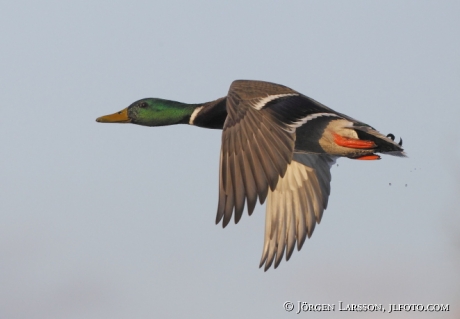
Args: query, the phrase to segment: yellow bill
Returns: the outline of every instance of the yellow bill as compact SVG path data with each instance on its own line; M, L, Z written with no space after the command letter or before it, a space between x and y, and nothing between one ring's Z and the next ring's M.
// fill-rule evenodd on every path
M131 121L128 116L128 108L123 109L123 110L113 114L109 115L102 116L96 119L97 122L106 123L130 123Z

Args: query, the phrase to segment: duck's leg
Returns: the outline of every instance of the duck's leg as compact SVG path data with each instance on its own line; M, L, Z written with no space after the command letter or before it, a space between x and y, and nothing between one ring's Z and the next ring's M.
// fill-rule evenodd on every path
M376 147L377 146L373 141L357 139L356 138L346 137L340 135L336 133L333 133L334 141L337 145L344 147L358 149L371 149ZM356 157L351 158L353 159L362 160L376 160L380 159L380 156L375 154L367 154L369 155L364 155Z
M380 156L375 154L370 154L372 155L365 155L353 158L351 159L362 160L379 160L381 157Z
M342 136L336 133L333 133L334 141L337 145L344 147L350 148L361 149L371 149L376 147L376 145L373 141L363 140L347 137Z

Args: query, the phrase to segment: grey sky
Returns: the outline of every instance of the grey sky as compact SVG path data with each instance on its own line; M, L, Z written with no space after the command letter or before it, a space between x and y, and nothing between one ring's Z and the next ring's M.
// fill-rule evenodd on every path
M460 186L458 120L460 116L460 3L456 1L268 1L96 1L64 2L52 1L1 1L0 81L2 96L0 191L0 319L79 318L284 318L297 316L282 309L283 302L336 303L451 303L451 312L431 313L362 314L367 318L458 318L460 314L460 231L459 202ZM236 79L259 79L287 85L333 108L404 140L409 159L385 157L379 162L366 162L341 159L332 170L332 194L321 224L300 252L295 251L290 261L264 273L258 266L263 240L265 207L259 205L251 218L245 213L238 225L231 224L225 229L214 225L216 207L220 132L185 126L149 128L132 125L101 125L94 118L120 110L143 97L158 97L192 103L209 101L225 95L231 82ZM321 318L355 318L355 313L337 312L300 314Z

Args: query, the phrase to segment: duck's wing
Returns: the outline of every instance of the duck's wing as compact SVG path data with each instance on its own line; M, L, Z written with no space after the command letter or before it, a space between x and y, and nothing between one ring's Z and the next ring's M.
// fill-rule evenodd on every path
M224 228L231 219L234 210L236 223L240 220L246 200L248 207L248 211L251 215L258 197L261 204L265 201L269 190L275 190L279 178L284 176L287 168L291 162L294 149L296 128L303 125L303 119L316 113L333 111L319 103L310 99L291 89L284 86L266 82L238 80L232 83L226 101L227 116L223 129L220 160L219 201L216 219L216 224L223 220Z
M316 223L320 223L323 212L326 208L330 191L330 182L331 178L330 167L334 164L337 157L320 154L303 154L295 153L292 161L288 166L285 176L280 178L275 190L269 192L267 201L264 246L260 266L265 265L264 270L269 269L274 260L276 269L282 259L284 252L288 261L297 242L297 249L300 250L307 236L311 236L315 227Z
M274 190L280 176L284 176L287 166L291 162L295 140L295 134L289 128L288 123L271 112L266 107L268 103L275 103L284 97L295 96L300 94L283 86L269 83L253 81L236 81L231 84L227 98L227 117L223 129L220 159L219 194L219 201L216 219L217 224L223 219L223 228L227 225L235 210L235 223L241 218L246 199L247 199L248 211L251 215L258 197L261 204L265 201L269 188Z

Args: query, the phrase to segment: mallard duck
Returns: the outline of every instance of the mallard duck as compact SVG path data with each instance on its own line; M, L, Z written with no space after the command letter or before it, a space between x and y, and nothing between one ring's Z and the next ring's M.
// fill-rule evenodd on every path
M381 158L376 152L403 157L402 140L397 144L392 134L385 136L367 124L335 111L300 93L285 86L261 81L237 80L232 83L227 96L207 103L189 104L155 98L141 99L115 114L100 117L95 121L103 123L130 123L147 126L160 126L178 124L187 124L205 128L223 129L220 157L219 184L219 196L216 221L226 227L233 215L235 223L239 222L246 203L249 216L253 212L258 198L261 205L267 200L264 245L260 265L265 271L273 265L277 268L284 254L289 261L295 246L300 250L306 238L311 236L327 205L330 192L330 168L339 156L362 160L376 160Z

